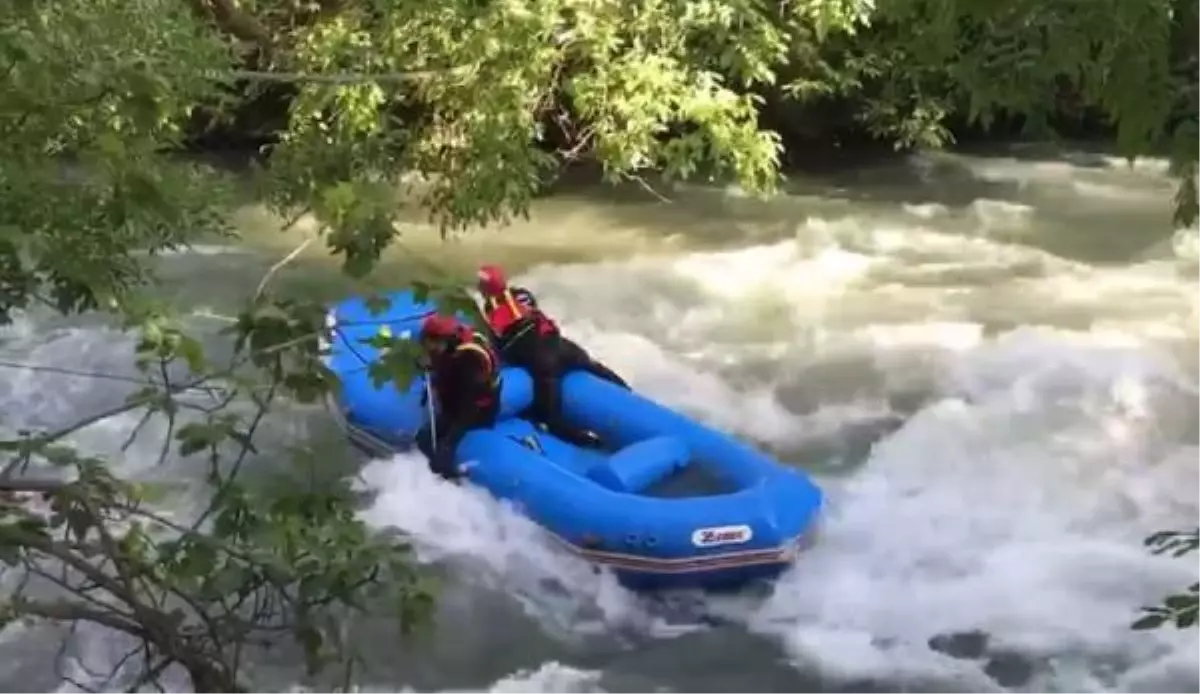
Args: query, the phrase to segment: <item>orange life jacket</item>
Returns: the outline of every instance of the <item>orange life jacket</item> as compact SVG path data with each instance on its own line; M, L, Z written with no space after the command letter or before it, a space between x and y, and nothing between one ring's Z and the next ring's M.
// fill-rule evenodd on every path
M514 339L527 330L536 329L539 335L553 334L557 329L553 322L540 311L517 299L510 288L497 295L485 296L483 311L485 319L494 335L499 339L506 341Z

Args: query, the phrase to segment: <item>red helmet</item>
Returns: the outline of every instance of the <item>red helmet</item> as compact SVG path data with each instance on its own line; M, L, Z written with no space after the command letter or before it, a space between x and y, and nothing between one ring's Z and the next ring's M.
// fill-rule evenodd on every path
M493 265L482 265L478 271L478 288L480 292L486 296L498 294L504 291L507 287L508 282L505 273L499 266Z
M460 336L464 326L454 317L438 313L434 313L424 319L421 330L422 338L428 340L450 339Z

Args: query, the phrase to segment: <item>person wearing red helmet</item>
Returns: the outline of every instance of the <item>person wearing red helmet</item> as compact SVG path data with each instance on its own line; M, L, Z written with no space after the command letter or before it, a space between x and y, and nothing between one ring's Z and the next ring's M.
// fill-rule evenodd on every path
M428 375L434 399L434 418L417 432L416 445L428 459L432 472L452 480L462 476L454 461L454 454L463 436L473 429L491 427L496 421L500 398L499 358L486 338L453 317L435 313L424 319L421 329L421 345L428 364Z
M483 265L478 272L478 288L483 298L483 315L501 354L511 363L527 368L534 380L533 416L560 438L581 445L593 445L597 443L594 435L572 427L563 420L561 413L561 376L571 371L582 370L626 388L630 387L620 376L595 360L578 344L562 336L558 326L540 309L533 293L523 287L510 286L503 270L496 265Z

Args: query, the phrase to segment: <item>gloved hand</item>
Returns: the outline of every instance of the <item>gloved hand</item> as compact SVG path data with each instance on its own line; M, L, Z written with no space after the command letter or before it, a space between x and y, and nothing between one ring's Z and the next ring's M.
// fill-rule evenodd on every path
M444 452L444 448L440 447L430 460L430 469L436 474L450 481L455 481L462 476L462 471L455 462L452 454L448 451Z

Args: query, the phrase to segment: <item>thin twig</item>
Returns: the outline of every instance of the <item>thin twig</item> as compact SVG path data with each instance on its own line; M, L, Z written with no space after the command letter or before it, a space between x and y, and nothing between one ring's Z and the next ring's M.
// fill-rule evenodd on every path
M150 684L154 685L159 692L165 691L158 679L163 673L174 661L166 657L161 657L158 663L148 669L131 685L125 691L131 694L138 691L143 685ZM145 648L144 662L149 663L149 647Z
M137 624L119 619L112 614L91 609L76 603L61 600L52 602L29 600L23 597L12 599L13 608L17 612L58 622L75 623L81 621L91 622L141 638L145 633L143 628Z
M163 396L158 393L152 393L133 398L121 405L81 419L69 426L35 437L34 441L39 445L45 445L59 440L91 425L148 404ZM166 389L167 394L176 394L193 388L217 377L217 373L198 377L186 383Z
M176 421L174 414L169 411L167 413L167 431L164 433L157 462L160 467L164 464L170 450L170 446L174 433ZM169 364L167 360L160 360L159 366L160 376L162 382L166 388L170 387L170 381ZM152 413L155 410L148 410Z
M56 676L75 687L81 691L90 693L97 691L86 685L85 685L66 673L67 651L67 646L75 636L78 626L78 622L71 622L68 628L68 633L61 639L54 658L54 670Z
M231 70L213 71L212 76L218 79L229 79L276 83L306 83L346 85L375 83L380 84L399 84L427 80L432 78L464 75L471 70L473 66L463 66L455 68L377 73L366 73L344 72L337 73L273 72L250 70Z
M132 445L143 428L149 421L156 411L152 409L147 409L137 423L131 430L128 436L119 449L122 453L126 452Z
M238 474L251 449L250 445L242 444L240 451L232 466L230 471L224 478L206 508L193 522L190 529L193 533L198 532L200 527L217 509L227 493L229 486ZM260 404L259 408L246 431L246 440L251 441L258 428L264 420L275 394L276 385L272 384L264 402Z
M275 274L301 254L317 237L313 236L308 238L298 245L290 252L270 267L263 277L258 285L252 301L256 302L262 297L269 283Z
M626 177L636 182L639 186L662 202L667 203L672 203L673 201L653 188L643 177L635 174L626 174Z
M108 676L104 678L104 687L106 688L116 680L127 663L136 655L143 651L141 643L127 651L125 655L116 662L110 669ZM96 677L96 674L88 671L91 676ZM143 669L149 664L144 662Z
M187 537L207 544L233 557L241 560L251 565L261 566L265 563L237 550L216 538L192 530L188 527L159 515L139 508L131 508L126 511L131 515L142 518L159 524L165 527L176 531Z
M148 404L162 397L164 393L149 393L129 400L122 404L78 420L71 425L30 438L30 447L43 446L55 442L91 425ZM165 394L177 394L191 390L207 382L231 376L254 355L270 355L296 346L319 336L318 332L301 335L286 341L243 355L237 363L226 369L197 377L182 384L165 387ZM5 468L0 474L0 481L9 475L9 469Z
M151 380L118 374L56 366L6 360L0 360L0 368L9 368L32 372L38 372L87 378L122 382L137 385L161 385ZM208 390L202 387L197 390Z
M116 606L106 603L91 595L89 590L74 586L65 580L55 576L31 561L26 563L26 569L30 574L38 576L91 603L100 609L109 611L118 616L132 621L134 617L119 610Z

